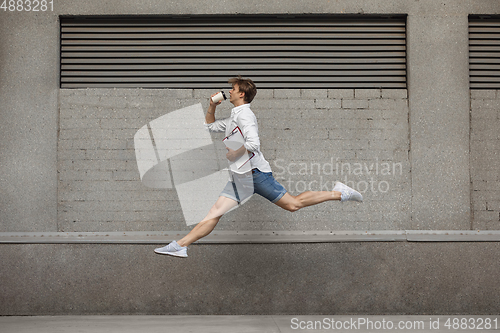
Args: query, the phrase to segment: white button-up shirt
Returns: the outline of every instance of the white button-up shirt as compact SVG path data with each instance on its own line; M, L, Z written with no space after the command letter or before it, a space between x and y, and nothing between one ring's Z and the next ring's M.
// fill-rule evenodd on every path
M257 168L263 172L272 172L269 162L264 157L260 149L260 144L257 120L255 115L250 108L250 104L246 104L239 106L232 109L230 117L225 119L217 120L214 122L209 124L205 124L205 126L209 131L216 132L225 132L226 137L238 126L242 132L245 141L244 146L247 150L255 154L250 160L252 169Z

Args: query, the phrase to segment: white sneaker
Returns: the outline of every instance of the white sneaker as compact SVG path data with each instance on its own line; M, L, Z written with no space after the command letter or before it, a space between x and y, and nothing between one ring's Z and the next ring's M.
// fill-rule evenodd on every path
M158 254L162 254L180 257L188 257L187 252L187 247L181 247L176 241L172 241L171 243L161 248L158 248L153 251Z
M337 181L334 186L333 191L336 191L341 192L341 202L348 201L353 201L362 202L363 198L361 194L357 191L353 189L338 181Z

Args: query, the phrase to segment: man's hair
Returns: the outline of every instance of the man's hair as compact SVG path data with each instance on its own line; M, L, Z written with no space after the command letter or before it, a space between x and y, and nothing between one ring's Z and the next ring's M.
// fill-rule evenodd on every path
M234 78L232 78L227 82L231 84L232 84L233 88L236 83L239 87L239 91L245 93L244 100L244 101L248 103L252 102L252 101L257 93L257 89L255 84L254 83L251 79L245 79L240 76Z

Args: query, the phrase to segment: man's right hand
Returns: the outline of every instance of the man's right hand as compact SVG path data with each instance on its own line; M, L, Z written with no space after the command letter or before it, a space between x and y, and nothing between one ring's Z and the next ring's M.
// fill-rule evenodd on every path
M218 94L218 93L219 92L215 93L212 95L211 96L209 100L210 100L210 106L214 106L215 107L221 104L223 102L221 101L220 101L216 103L213 102L212 99L214 96Z

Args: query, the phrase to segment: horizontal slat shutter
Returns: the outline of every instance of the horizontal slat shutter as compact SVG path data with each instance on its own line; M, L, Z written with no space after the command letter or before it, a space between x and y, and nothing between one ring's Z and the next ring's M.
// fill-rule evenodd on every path
M496 16L485 16L471 15L469 18L469 67L470 89L500 89L500 17Z
M406 88L406 25L404 16L375 17L362 15L356 16L303 15L293 16L250 15L219 16L161 17L61 17L61 88L109 87L180 88L212 88L226 86L228 78L239 75L252 78L260 88Z

